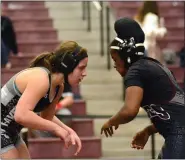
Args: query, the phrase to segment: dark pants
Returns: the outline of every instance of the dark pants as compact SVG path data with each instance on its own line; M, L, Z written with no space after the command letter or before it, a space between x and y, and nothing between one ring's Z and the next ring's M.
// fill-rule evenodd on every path
M185 75L184 75L184 92L185 92ZM185 73L184 73L185 74Z
M1 38L1 66L5 66L8 62L9 60L9 56L10 50L5 44Z
M169 135L165 140L165 142L160 153L158 157L158 159L185 159L185 134L175 134L173 135Z

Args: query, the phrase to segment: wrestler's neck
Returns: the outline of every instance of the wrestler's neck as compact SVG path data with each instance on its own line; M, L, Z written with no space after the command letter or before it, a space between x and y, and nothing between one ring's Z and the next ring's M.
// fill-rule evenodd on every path
M59 86L63 85L64 81L64 75L61 73L53 73L51 76L51 84L53 88L54 86L54 88L59 85Z

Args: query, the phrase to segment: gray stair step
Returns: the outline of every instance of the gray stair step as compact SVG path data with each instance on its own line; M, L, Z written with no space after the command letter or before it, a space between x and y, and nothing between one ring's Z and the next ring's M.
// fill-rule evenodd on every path
M55 20L54 18L53 23L53 24L55 27L55 29L57 25L57 29L60 30L67 29L65 30L70 29L70 30L72 29L76 30L77 29L83 29L85 32L86 27L86 23L84 21L76 19L72 21L68 20L63 21L61 20L57 20L59 19Z
M130 147L132 146L130 146L132 141L133 137L129 137L129 138L123 136L121 137L116 137L102 138L102 143L104 150L108 150L112 148L117 149L122 148L123 150L127 149L126 150L130 149L131 150L136 150ZM155 138L156 149L160 149L162 146L164 142L164 140L161 135L156 135ZM152 149L151 148L151 136L148 141L143 150L143 151L148 150Z
M64 30L60 29L58 32L59 37L67 39L76 40L80 40L85 41L90 40L89 38L90 36L92 40L96 40L100 38L100 32L98 31L94 31L94 30L90 32L85 32L87 31L83 27L83 30L76 31L75 26L73 26L74 28L74 30L70 30L70 35L68 31L67 33L66 30Z
M51 8L49 12L49 16L51 17L55 17L55 20L73 20L77 19L79 20L83 20L82 17L82 9L77 8L73 7L68 7L63 9L59 8ZM91 19L93 23L94 18L95 19L99 19L99 12L98 12L95 10L93 10L93 12L91 14L93 13L93 17L91 16L92 19ZM69 10L73 10L73 12L74 14L69 13ZM87 23L87 18L83 21L86 21Z
M50 7L49 14L51 17L55 17L55 20L61 19L64 20L73 20L78 19L82 20L82 2L51 2L46 2L46 7ZM90 9L91 14L91 18L92 20L98 18L99 18L99 12L92 3L90 3L91 11ZM86 9L87 11L87 6ZM87 17L87 12L86 15Z
M73 18L75 19L54 19L53 23L55 27L56 26L57 26L59 30L66 29L66 30L69 29L69 30L73 29L75 30L84 29L85 32L87 28L87 21L83 21L82 19L78 18L79 19ZM95 19L91 19L91 29L94 30L95 28L96 32L100 27L100 23L99 20L100 22L99 18L93 18ZM113 24L114 24L113 22L111 27L110 25L110 30L111 36L112 34L111 32L114 32ZM104 34L106 34L107 24L104 24L103 28L104 32Z
M96 67L96 68L92 66L89 64L88 63L88 68L94 68L92 69L87 69L87 77L85 77L84 81L83 79L83 84L105 84L109 85L107 84L112 84L113 82L118 84L122 84L122 79L118 73L113 69L109 71L105 69L106 63L102 68L104 69L101 69L97 68L102 66L100 66Z
M67 9L68 10L72 8L76 8L80 9L81 5L81 2L73 2L69 1L63 2L65 1L61 2L63 1L56 1L52 2L46 1L45 4L45 6L50 8L51 9L55 8L56 9Z
M133 137L136 133L137 132L141 130L147 126L151 124L149 119L147 118L149 117L143 118L139 118L137 116L134 120L126 124L122 125L120 125L118 129L114 132L114 137ZM100 135L100 130L102 126L108 119L95 119L94 122L94 127L95 135ZM118 109L115 109L113 114L117 113L119 111L119 107Z
M132 150L134 149L130 150L132 149L125 150L127 149L122 150L124 149L112 149L108 150L104 150L103 153L103 157L130 157L134 158L141 157L145 158L146 157L150 157L151 155L151 150ZM157 150L156 153L158 154L160 150Z
M106 67L107 67L107 61L105 56L101 56L100 53L101 52L93 53L88 50L88 55L89 59L88 61L87 72L88 76L92 76L94 80L95 79L99 77L97 77L93 76L91 72L97 72L97 73L101 72L101 74L103 73L107 75L109 75L108 70ZM113 68L113 63L110 64L112 64L112 68ZM113 69L111 69L111 71L112 73L112 70L115 70ZM95 63L95 62L99 62L100 63ZM85 77L88 78L90 77Z
M115 114L123 105L123 102L120 100L105 100L102 99L98 100L90 100L86 101L87 111L88 114L99 115L111 115ZM96 127L99 128L100 128L103 123L105 120L100 119L99 121L99 119L95 119ZM97 124L96 122L97 120ZM99 134L99 131L98 132Z
M126 156L122 157L124 156L120 157L113 157L109 156L111 157L103 157L100 159L105 160L120 160L127 159L134 160L132 159L138 160L151 159L151 156L136 156L138 157L130 156Z
M83 99L90 100L94 100L92 99L98 100L102 100L115 99L120 100L122 97L122 85L120 84L108 84L110 85L104 84L95 84L87 85L89 84L85 84L81 85L81 90L83 90L83 94L81 95L85 98Z
M61 9L69 11L69 10L73 11L75 9L82 10L82 2L80 1L72 1L74 2L70 1L58 1L58 2L56 1L52 2L46 1L45 4L45 6L51 8L49 9L54 9L58 10L56 9ZM93 11L97 11L93 3L92 2L90 4L92 12Z

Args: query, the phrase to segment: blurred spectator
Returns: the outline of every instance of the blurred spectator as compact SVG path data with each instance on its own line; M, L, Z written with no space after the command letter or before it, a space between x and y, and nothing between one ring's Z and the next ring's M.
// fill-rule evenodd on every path
M10 68L11 67L10 63L8 63L9 52L10 52L9 48L7 47L6 46L3 41L1 37L1 67L4 68Z
M1 59L2 59L1 63L1 67L10 68L11 68L11 63L9 62L9 58L10 52L14 52L12 53L16 55L18 54L18 49L16 40L16 36L12 22L10 18L6 16L6 13L5 8L2 4L1 11L1 46L2 44L1 49L3 49L3 54L1 54Z
M161 39L166 35L167 31L167 30L164 26L164 19L160 17L158 9L158 6L156 1L145 1L143 5L138 11L137 15L135 16L135 20L140 24L142 28L145 33L145 47L147 54L148 57L151 57L163 63L162 56L157 40Z
M73 96L72 89L69 85L65 84L64 89L64 91L62 95L61 99L57 105L56 108L56 115L61 115L59 116L66 115L70 115L72 114L70 110L67 108L73 105L74 101ZM33 138L42 137L57 137L49 132L36 130L35 130L29 129L29 136ZM63 118L59 117L60 120L67 125L69 125L71 121L72 120L68 118L68 119Z
M180 60L180 67L183 67L185 70L185 47L184 47L176 54L179 56ZM185 72L184 74L184 92L185 90Z
M179 56L180 60L180 67L184 67L185 69L185 47L184 47L176 54Z
M177 57L176 52L172 49L166 48L165 50L164 48L162 54L163 58L163 62L168 65L172 65L176 63Z

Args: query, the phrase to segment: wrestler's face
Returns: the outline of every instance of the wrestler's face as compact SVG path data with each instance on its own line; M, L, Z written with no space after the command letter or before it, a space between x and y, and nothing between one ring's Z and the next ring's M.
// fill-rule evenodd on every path
M88 61L88 57L87 57L83 59L79 62L79 63L75 68L72 73L71 72L68 76L68 81L71 86L75 86L79 84L87 74L86 69Z
M121 59L117 52L113 52L112 51L111 56L114 62L114 68L116 68L117 72L123 77L124 77L127 71L124 66L124 61L122 60Z

